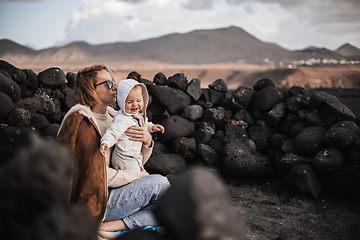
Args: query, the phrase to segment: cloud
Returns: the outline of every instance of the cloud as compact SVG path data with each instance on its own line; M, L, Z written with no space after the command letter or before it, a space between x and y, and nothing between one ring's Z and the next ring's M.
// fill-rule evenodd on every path
M2 2L19 3L37 3L41 2L54 1L52 0L0 0L0 4Z
M82 8L74 12L66 30L66 38L57 44L59 45L64 44L85 39L90 43L97 44L105 42L126 41L134 41L161 36L171 33L183 33L198 29L210 29L226 27L233 25L243 27L247 30L253 30L261 32L264 34L275 31L281 17L278 14L279 8L273 7L273 12L268 12L268 7L259 4L248 6L254 8L253 13L248 13L242 6L230 7L223 1L181 1L167 0L129 1L109 0L105 1L91 0L84 0ZM267 20L263 21L264 16Z
M345 0L341 1L333 0L314 1L310 0L295 1L291 0L102 0L83 0L83 7L73 12L66 29L65 38L57 42L57 45L63 45L75 41L81 41L85 40L89 43L96 44L115 42L128 42L157 37L172 33L184 33L199 29L212 29L233 26L237 26L242 28L259 39L266 42L274 42L288 49L300 49L311 44L334 49L346 42L352 42L352 44L360 44L359 34L360 30L360 15L357 11L360 5L360 1L354 0Z
M194 10L205 9L212 9L214 1L212 0L189 0L185 2L184 1L183 6L186 8Z

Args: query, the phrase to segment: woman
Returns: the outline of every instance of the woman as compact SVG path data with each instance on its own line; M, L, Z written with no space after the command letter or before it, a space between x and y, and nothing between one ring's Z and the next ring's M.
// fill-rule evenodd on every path
M95 65L77 72L77 80L76 99L79 103L71 108L65 116L61 125L56 141L67 146L74 155L72 187L70 202L81 204L89 210L99 225L99 230L110 232L147 226L157 226L156 221L150 209L150 205L156 201L169 185L168 179L160 175L149 175L144 169L139 172L128 170L115 170L109 166L111 149L107 150L104 159L99 150L101 137L110 125L113 117L117 112L108 105L115 103L117 90L116 85L105 65ZM142 153L146 161L152 153L153 143L151 136L145 128L137 126L131 126L126 132L130 140L143 142Z

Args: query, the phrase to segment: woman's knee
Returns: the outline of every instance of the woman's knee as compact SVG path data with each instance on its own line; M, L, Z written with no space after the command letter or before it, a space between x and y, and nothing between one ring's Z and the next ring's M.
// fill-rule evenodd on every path
M154 175L149 175L154 179L152 179L153 181L161 191L165 191L170 185L170 183L167 178L168 177L165 177L159 174L152 174Z

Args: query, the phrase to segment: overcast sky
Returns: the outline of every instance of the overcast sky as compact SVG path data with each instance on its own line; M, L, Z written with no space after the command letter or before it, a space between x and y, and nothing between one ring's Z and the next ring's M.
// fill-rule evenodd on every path
M360 0L10 0L0 0L0 39L6 38L38 50L54 46L62 46L74 41L84 41L90 44L137 41L161 36L172 33L186 33L194 30L223 28L231 26L238 26L263 42L274 42L285 48L292 50L304 49L309 46L323 47L335 50L346 42L360 48Z

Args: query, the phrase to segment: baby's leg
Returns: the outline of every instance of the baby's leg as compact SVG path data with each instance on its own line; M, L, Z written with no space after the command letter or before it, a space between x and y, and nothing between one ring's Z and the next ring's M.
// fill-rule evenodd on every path
M119 168L119 169L124 170L140 171L140 168L137 159L130 156L127 156L122 154L118 152L117 151L115 159L117 163L116 163Z

